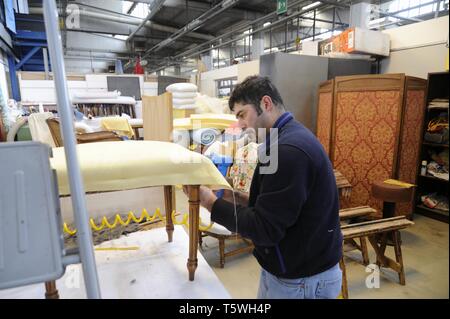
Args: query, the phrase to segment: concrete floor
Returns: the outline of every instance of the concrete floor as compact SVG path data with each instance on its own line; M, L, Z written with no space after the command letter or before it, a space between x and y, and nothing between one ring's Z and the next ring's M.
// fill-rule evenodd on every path
M415 225L405 230L401 231L403 259L405 267L406 285L402 287L398 282L398 275L389 269L380 269L379 288L366 288L366 277L372 274L360 263L362 255L355 251L346 253L346 264L349 292L349 298L357 299L436 298L449 298L449 225L417 214L414 219ZM222 282L225 287L233 298L256 298L259 281L260 266L251 253L247 253L230 257L226 261L223 270L219 265L219 257L218 240L206 236L201 252L208 263ZM177 210L187 213L187 200L182 192L177 191ZM243 243L232 241L226 244L226 249L232 249ZM375 253L369 244L370 261L375 263ZM394 257L393 248L387 247L387 256Z

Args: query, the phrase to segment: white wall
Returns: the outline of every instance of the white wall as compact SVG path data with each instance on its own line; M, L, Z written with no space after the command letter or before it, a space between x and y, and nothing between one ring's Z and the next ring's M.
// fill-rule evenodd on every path
M216 81L220 79L231 78L236 77L238 80L238 82L242 82L246 77L259 74L259 60L252 61L223 68L209 71L201 74L201 81L199 90L201 94L204 94L212 97L216 97L217 93L217 87Z
M389 58L385 59L381 62L381 73L404 73L411 76L421 77L426 79L429 72L445 71L445 61L448 54L448 49L446 46L449 34L449 16L438 18L425 21L383 31L385 33L390 35L391 39L391 53Z
M238 69L236 64L232 66L223 68L209 71L201 74L201 78L199 92L202 94L207 95L211 97L216 97L217 90L216 89L216 80L227 78L238 77Z
M258 60L254 60L246 63L236 65L238 66L238 81L239 83L246 79L248 76L259 75L260 71L260 63L259 58Z

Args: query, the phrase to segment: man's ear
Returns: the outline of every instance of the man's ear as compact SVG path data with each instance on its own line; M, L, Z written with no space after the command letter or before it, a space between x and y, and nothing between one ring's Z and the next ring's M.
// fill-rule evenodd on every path
M274 104L273 106L273 102L270 96L266 95L262 98L261 108L266 111L272 111Z

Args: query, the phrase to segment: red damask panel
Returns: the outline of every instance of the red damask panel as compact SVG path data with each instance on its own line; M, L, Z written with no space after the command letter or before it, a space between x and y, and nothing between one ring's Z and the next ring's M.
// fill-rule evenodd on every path
M330 155L331 130L332 128L332 94L330 91L325 93L320 93L319 96L318 108L317 119L317 131L316 133L319 140L323 146L328 155Z
M399 125L400 91L363 91L359 92L337 92L336 123L334 157L334 167L342 173L349 180L353 187L352 196L345 206L350 207L369 205L381 211L381 202L371 198L371 184L376 181L384 180L393 177L393 167L396 142L396 133Z
M420 147L419 143L421 139L423 118L425 110L425 105L424 100L425 94L425 90L408 90L406 96L406 102L403 119L404 118L401 140L401 145L399 157L399 171L398 180L406 182L416 184L417 173L419 166ZM413 202L409 203L397 204L397 214L410 215L412 212Z

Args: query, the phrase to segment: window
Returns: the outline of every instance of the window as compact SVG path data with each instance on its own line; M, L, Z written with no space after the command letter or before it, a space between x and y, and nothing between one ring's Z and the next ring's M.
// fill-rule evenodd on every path
M417 17L435 12L437 8L438 2L437 0L393 0L393 1L382 3L380 6L381 10L387 13L392 13L400 17L409 18ZM439 3L439 11L448 11L448 6L449 0L440 0Z
M229 97L230 95L237 83L237 78L230 78L226 79L221 79L216 81L217 85L217 96L218 98Z

